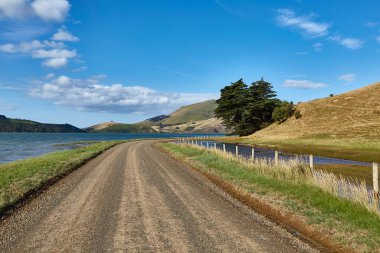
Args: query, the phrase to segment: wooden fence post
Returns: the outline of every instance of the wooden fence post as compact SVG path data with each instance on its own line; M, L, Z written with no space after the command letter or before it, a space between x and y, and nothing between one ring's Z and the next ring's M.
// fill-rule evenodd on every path
M373 165L373 187L375 202L378 206L379 200L379 164L376 162L374 162Z
M312 154L310 154L309 157L309 163L310 169L314 169L314 158Z
M238 145L236 145L236 156L238 156Z
M217 149L217 145L215 141L214 143L214 149L216 150Z
M275 151L275 165L278 166L279 162L279 155L278 151Z
M206 145L207 150L209 147L209 142L207 140Z
M226 151L226 147L224 143L223 145L223 151L225 154Z
M255 160L255 151L253 146L251 153L252 151L251 155L251 159L254 160Z

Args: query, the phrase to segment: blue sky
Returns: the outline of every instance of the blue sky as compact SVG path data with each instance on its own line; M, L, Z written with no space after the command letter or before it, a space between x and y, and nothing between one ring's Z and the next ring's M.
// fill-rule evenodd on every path
M218 97L220 89L231 82L243 78L248 84L262 77L273 84L279 98L298 102L340 93L380 81L380 2L376 0L317 1L309 0L260 1L248 0L80 0L0 0L0 113L10 117L26 118L43 122L69 123L82 127L105 121L136 122L152 116L167 113L183 105Z

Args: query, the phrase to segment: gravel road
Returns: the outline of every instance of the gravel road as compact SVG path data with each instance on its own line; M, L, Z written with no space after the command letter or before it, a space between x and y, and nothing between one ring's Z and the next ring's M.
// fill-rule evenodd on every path
M317 252L309 246L258 214L246 208L207 181L199 174L180 162L172 159L154 147L155 141L136 141L119 145L105 152L55 184L29 203L19 209L0 223L0 252Z

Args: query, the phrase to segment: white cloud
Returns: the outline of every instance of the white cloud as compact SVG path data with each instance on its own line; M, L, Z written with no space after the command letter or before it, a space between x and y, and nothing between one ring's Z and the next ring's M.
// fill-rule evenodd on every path
M65 66L68 64L68 60L69 58L73 58L77 56L76 51L77 50L57 49L46 50L44 49L41 49L33 51L32 56L34 58L36 58L47 59L43 61L43 66L54 68L60 68Z
M95 77L87 79L73 79L66 76L61 76L44 84L36 89L30 91L31 96L52 101L56 104L73 107L79 110L119 113L167 113L179 106L198 102L217 97L217 94L187 93L166 93L157 91L141 86L125 86L121 84L104 85L100 83L102 77Z
M356 75L354 74L348 73L350 74L344 74L338 77L338 80L342 80L346 82L348 84L354 82L356 78Z
M318 37L327 35L329 32L328 30L331 24L316 22L312 20L312 16L296 16L294 12L295 11L293 11L289 9L279 9L278 12L277 20L280 25L285 27L289 27L297 29L305 33L309 36L314 37Z
M53 21L62 22L65 18L66 17L71 6L67 0L35 0L31 5L36 14L44 20L49 21Z
M9 44L0 45L0 50L1 52L10 53L28 53L32 51L32 50L39 49L45 47L45 45L41 42L37 40L32 40L34 41L26 42L22 42L18 44L14 44L8 43Z
M315 50L316 51L318 52L322 50L323 44L319 42L316 43L315 44L314 42L313 47Z
M42 65L47 67L56 68L65 67L68 63L69 59L77 57L76 49L67 49L67 46L63 42L47 41L41 41L35 40L30 42L22 42L18 44L14 44L8 43L9 44L0 45L0 52L11 53L21 53L30 54L32 58L44 59Z
M67 0L4 0L0 0L0 18L19 19L25 19L31 17L36 16L46 21L62 22L66 17L71 6Z
M364 43L362 40L354 38L342 38L341 36L337 35L335 36L330 36L329 39L336 42L349 49L354 50L360 49L363 45Z
M28 12L28 8L27 4L25 0L0 0L0 18L11 18L20 19L24 18L27 12Z
M34 58L72 58L76 56L76 50L58 49L44 50L46 49L40 49L33 51L32 56Z
M326 86L326 84L322 83L317 83L306 80L285 80L284 85L286 87L295 88L312 89L317 88L321 88Z
M74 36L68 31L64 27L59 29L58 30L53 36L52 39L56 41L62 41L75 42L79 41L79 38L75 36Z
M356 49L358 49L362 47L363 43L364 42L358 39L352 38L345 38L341 40L340 43L347 48L355 50Z
M42 65L46 67L55 68L60 68L66 66L68 63L68 59L63 57L58 57L60 58L54 58L48 59L44 61L43 61Z

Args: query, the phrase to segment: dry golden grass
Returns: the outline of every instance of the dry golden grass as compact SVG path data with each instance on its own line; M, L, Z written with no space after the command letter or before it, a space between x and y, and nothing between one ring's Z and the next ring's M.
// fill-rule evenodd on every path
M152 127L156 132L169 133L211 133L209 134L218 133L223 133L227 130L226 129L222 124L222 120L215 118L212 118L204 120L194 121L182 124L166 126L162 128L159 126L152 126Z
M357 180L354 182L339 175L318 170L311 170L305 162L297 158L289 160L279 160L278 165L271 159L258 159L252 160L230 153L218 149L202 147L195 145L182 144L182 145L194 147L198 149L205 150L205 149L218 155L225 159L233 161L237 161L247 166L257 174L270 177L277 180L281 180L293 183L305 183L319 188L340 198L344 198L361 205L367 208L367 209L380 215L380 211L377 203L372 200L373 192L368 190L365 181Z
M380 104L379 100L380 92L380 83L376 83L366 87L331 97L320 99L298 104L297 111L300 111L302 116L298 119L293 116L285 122L281 124L274 124L254 134L250 137L254 138L275 139L292 139L301 137L320 136L326 136L338 138L349 138L380 139Z

